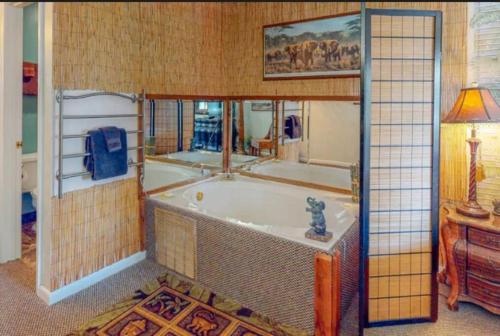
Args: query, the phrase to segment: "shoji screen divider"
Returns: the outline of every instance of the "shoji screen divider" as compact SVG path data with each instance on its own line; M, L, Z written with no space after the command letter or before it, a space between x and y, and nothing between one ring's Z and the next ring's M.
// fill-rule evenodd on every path
M438 292L436 278L438 259L439 167L440 79L441 43L441 12L404 10L366 9L363 14L362 97L362 198L361 202L362 246L360 301L360 327L366 327L435 321L437 317L437 306Z

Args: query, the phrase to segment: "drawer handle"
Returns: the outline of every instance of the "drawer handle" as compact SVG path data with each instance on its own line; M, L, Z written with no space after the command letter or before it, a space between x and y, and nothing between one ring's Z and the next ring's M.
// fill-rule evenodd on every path
M487 260L491 267L496 271L500 271L500 266L498 266L498 262L497 264L494 260L491 260L488 256Z

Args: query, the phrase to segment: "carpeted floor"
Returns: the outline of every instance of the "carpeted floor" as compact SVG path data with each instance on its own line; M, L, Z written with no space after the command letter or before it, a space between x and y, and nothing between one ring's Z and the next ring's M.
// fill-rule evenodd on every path
M461 302L459 308L459 312L453 312L447 309L445 297L439 296L439 303L438 321L435 323L429 323L373 328L365 329L365 336L491 336L500 334L500 316L497 316L475 305ZM356 298L350 308L345 319L342 321L341 336L353 336L358 335L358 300Z
M165 268L151 261L144 261L103 281L72 297L56 305L48 307L37 297L34 289L35 277L34 269L28 267L20 261L0 265L0 336L52 336L65 335L107 310L113 305L131 295L139 288L144 286L165 273ZM452 312L447 309L441 296L440 300L439 321L435 323L366 329L365 335L370 336L386 335L391 336L485 336L497 335L500 328L500 318L472 304L460 303L460 311ZM342 336L352 336L357 335L357 300L355 300L342 324Z
M35 295L35 270L27 266L22 261L16 261L0 265L0 336L54 336L65 335L108 309L114 304L131 295L138 289L165 273L165 268L151 261L144 261L101 282L68 299L53 306L49 307Z

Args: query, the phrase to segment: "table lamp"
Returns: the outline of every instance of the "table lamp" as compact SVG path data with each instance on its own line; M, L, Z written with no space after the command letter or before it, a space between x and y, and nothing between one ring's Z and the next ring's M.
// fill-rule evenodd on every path
M476 138L476 123L483 123L500 122L500 108L488 89L479 87L463 88L453 108L443 120L444 123L472 123L471 137L467 141L470 147L470 160L469 183L468 200L462 204L458 205L456 211L463 215L476 218L489 218L490 213L479 205L477 201L476 180L476 160L477 150L480 144L480 139Z

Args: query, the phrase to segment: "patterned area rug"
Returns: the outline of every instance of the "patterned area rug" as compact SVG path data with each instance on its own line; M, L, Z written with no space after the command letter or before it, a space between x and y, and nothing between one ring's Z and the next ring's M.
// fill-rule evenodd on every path
M306 332L274 322L268 318L242 306L230 299L224 298L191 282L181 280L173 275L167 274L145 288L136 292L133 297L116 305L109 311L99 316L68 336L88 336L92 335L109 336L201 336L307 336Z

